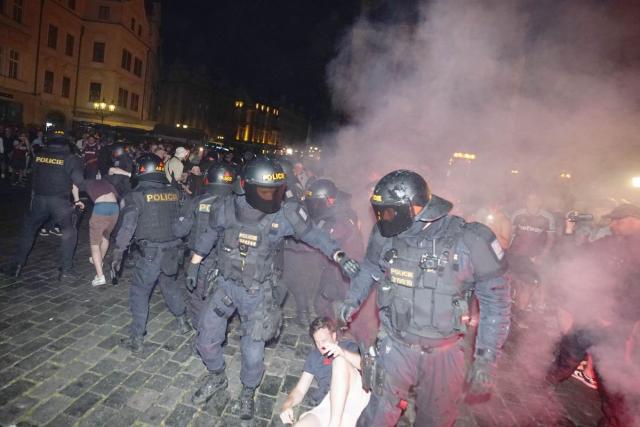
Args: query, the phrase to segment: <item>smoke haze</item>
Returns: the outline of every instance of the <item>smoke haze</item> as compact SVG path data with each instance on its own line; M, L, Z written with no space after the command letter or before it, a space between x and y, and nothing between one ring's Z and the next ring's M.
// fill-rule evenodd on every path
M399 168L412 169L424 175L434 192L461 204L510 202L509 208L523 207L525 192L538 188L558 210L568 209L571 196L579 200L618 197L630 194L624 187L637 166L640 147L640 8L629 1L476 1L448 0L422 3L416 23L372 22L363 17L344 38L337 56L327 70L335 104L348 118L348 123L328 138L337 150L328 165L330 175L352 192L354 204L368 231L372 221L368 199L373 183L386 173ZM560 332L530 336L518 344L517 357L540 377L553 359L552 348ZM600 309L610 315L616 303L606 286L564 289L569 300L579 292L595 320ZM470 162L450 159L454 152L474 153L478 158ZM635 383L614 374L615 387L627 389ZM570 184L559 179L562 171L571 174ZM598 368L615 373L606 361ZM597 348L593 352L608 354L612 349ZM546 401L540 401L540 411L548 410Z

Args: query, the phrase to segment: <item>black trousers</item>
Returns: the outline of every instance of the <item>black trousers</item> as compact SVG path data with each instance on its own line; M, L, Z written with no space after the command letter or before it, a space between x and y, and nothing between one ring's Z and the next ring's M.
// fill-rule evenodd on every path
M70 270L72 267L73 257L77 242L77 231L74 216L74 209L67 197L53 196L33 195L30 208L25 218L17 252L14 259L14 262L21 265L25 264L34 242L36 235L43 223L49 220L61 227L62 233L60 251L60 266L62 270Z

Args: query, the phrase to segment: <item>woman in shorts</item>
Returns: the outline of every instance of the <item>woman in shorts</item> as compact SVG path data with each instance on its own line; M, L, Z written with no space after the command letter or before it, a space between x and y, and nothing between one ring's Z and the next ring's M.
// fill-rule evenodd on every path
M114 186L106 180L84 180L85 190L94 204L93 210L89 223L89 231L91 254L90 262L95 266L96 275L91 282L92 286L98 286L106 284L106 280L102 266L103 260L107 252L109 245L110 236L117 222L119 214L118 193Z

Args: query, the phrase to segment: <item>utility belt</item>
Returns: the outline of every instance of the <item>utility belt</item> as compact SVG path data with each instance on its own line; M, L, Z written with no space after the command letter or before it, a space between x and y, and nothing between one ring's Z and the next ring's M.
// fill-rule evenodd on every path
M386 334L392 341L410 349L427 353L431 353L446 350L454 346L462 339L462 335L453 335L449 337L441 339L432 339L414 336L407 334L402 334L392 329L391 330L387 329Z
M139 239L135 242L142 248L158 248L166 250L182 246L183 242L181 239L177 239L169 241L163 242L153 242L149 240L145 239Z

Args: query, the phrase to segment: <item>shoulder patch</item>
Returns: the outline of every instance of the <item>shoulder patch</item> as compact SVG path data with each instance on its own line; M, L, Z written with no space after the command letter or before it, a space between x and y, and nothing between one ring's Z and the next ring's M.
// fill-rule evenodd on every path
M491 243L491 247L494 253L499 260L502 260L504 256L504 251L497 238Z

